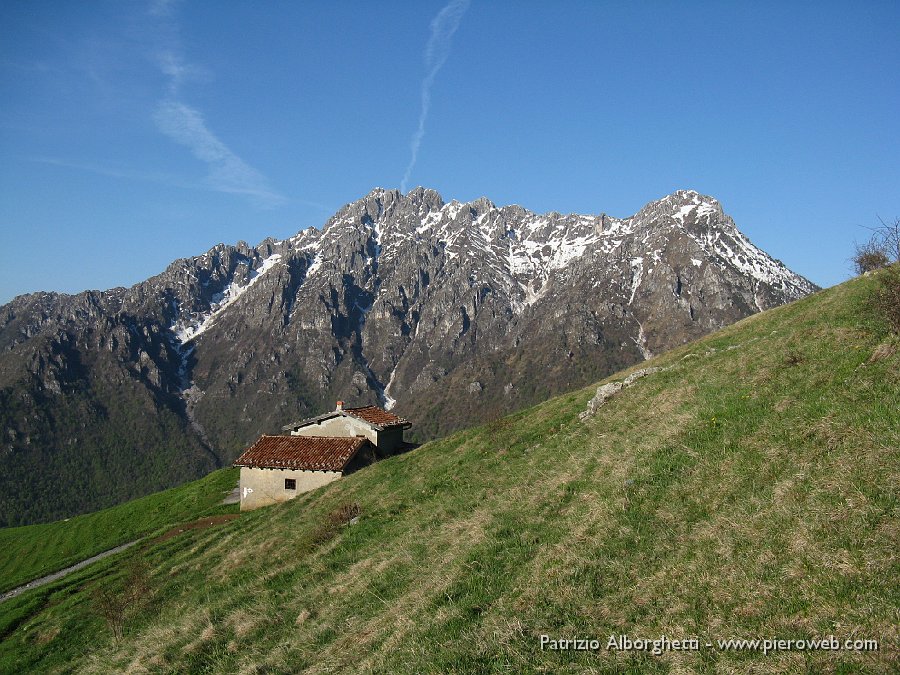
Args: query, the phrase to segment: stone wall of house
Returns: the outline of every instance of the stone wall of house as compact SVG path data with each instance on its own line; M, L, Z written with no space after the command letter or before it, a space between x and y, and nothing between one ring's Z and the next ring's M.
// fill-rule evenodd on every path
M403 442L403 428L395 428L378 431L366 423L351 417L337 416L325 420L320 423L313 423L291 431L291 435L302 436L333 437L343 437L364 436L374 445L378 448L378 455L383 456L393 454Z
M378 445L378 432L363 421L350 417L336 416L317 423L313 423L291 431L291 435L302 436L333 437L344 437L365 436L371 443Z
M244 511L279 502L286 501L304 493L337 480L342 476L341 472L296 470L241 467L239 486L241 500L239 510ZM285 479L292 479L296 481L296 489L292 490L285 489Z
M393 428L376 432L377 439L376 444L377 449L380 456L384 456L392 454L403 444L403 434L404 430L401 428Z

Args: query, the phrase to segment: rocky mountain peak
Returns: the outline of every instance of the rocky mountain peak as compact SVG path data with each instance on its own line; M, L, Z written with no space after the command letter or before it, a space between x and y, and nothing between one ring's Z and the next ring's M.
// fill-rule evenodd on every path
M692 224L700 222L716 226L727 225L725 215L719 202L712 197L701 194L693 190L679 190L670 195L646 204L633 217L634 222L638 224L652 224L657 227L682 227L688 223Z
M472 207L479 214L485 213L490 211L496 209L495 205L490 199L485 196L482 196L470 203Z
M431 210L438 210L445 205L442 196L435 190L419 186L406 193L405 198L413 204L424 204Z

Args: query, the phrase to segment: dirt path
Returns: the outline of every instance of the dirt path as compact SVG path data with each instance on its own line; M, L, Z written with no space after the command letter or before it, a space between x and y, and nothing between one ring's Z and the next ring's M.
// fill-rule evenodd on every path
M189 523L185 523L174 528L162 535L153 539L151 543L155 543L165 541L172 538L185 531L199 529L203 529L224 523L238 518L240 514L224 514L222 515L205 517Z
M22 586L20 586L0 595L0 602L10 599L26 591L46 584L57 580L94 562L124 550L138 543L141 540L135 540L108 550L51 574L32 581Z
M108 550L46 576L39 578L0 595L0 602L10 599L28 590L39 587L57 580L92 563L124 550L142 541L142 539L138 539ZM239 514L224 514L216 516L205 517L192 522L182 524L153 539L150 543L162 542L172 538L188 530L203 529L224 523L239 517Z
M239 485L236 485L234 489L225 497L221 503L227 505L240 503L240 490Z

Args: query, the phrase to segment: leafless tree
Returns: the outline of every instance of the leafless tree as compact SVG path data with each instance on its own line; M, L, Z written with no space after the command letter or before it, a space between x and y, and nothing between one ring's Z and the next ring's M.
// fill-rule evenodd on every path
M133 559L128 568L128 573L121 587L99 586L95 589L92 595L93 606L96 613L104 619L112 632L116 645L122 641L127 620L138 607L149 595L151 590L148 571L146 566L141 560Z
M900 262L900 217L895 218L892 222L887 223L879 217L880 227L875 228L875 231L882 242L885 250L891 258L893 263Z
M856 244L855 251L852 260L857 274L859 274L886 267L891 264L900 262L900 218L896 218L891 222L887 222L879 217L880 226L866 227L871 233L870 239L865 244Z

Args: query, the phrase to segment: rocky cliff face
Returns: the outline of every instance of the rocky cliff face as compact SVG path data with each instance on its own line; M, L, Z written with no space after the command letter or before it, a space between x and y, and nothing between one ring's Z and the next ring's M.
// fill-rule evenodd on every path
M407 194L379 189L340 210L320 229L310 228L285 241L266 240L256 247L219 245L199 257L175 261L164 273L130 288L68 296L46 293L22 296L0 309L0 398L4 436L0 449L12 470L0 482L0 512L15 514L1 524L52 518L102 506L191 478L231 460L262 432L276 432L288 421L328 409L338 397L349 404L378 403L412 420L420 440L473 424L591 381L758 311L802 297L816 287L749 243L714 199L684 190L647 205L631 218L532 213L517 206L497 207L484 197L471 203L445 202L435 191L419 188ZM13 484L19 469L31 477Z

